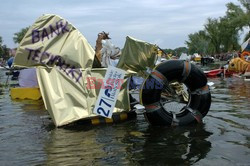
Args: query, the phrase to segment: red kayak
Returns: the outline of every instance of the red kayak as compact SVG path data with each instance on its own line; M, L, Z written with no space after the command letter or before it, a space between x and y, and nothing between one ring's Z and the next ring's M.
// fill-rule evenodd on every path
M219 77L224 75L228 77L228 76L232 76L233 72L231 72L227 70L224 71L224 69L213 69L215 70L205 71L204 72L207 77Z

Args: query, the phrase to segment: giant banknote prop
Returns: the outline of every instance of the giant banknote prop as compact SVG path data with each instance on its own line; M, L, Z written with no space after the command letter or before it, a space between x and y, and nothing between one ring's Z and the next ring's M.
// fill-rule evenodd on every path
M98 68L92 69L95 52L85 38L74 26L64 19L56 15L47 14L42 16L31 26L18 47L14 63L15 66L26 67L36 67L39 86L45 106L52 118L56 126L61 126L80 119L89 118L96 116L93 112L100 89L103 88L103 79L106 72L106 68ZM155 52L156 48L154 45L128 37L127 37L125 45L119 62L118 67L127 71L138 72L144 73L142 72L148 67L153 68L156 60L156 56ZM121 81L121 88L113 112L117 113L130 110L130 104L129 102L127 80L129 73L127 73L124 80Z
M107 69L92 69L92 65L95 53L93 49L82 34L71 24L64 19L56 15L43 15L31 26L21 42L16 54L14 65L24 67L37 67L37 73L39 86L45 106L52 118L56 126L61 126L80 119L97 116L92 112L99 92L102 87L102 80ZM127 79L124 79L114 110L114 112L129 111L129 103L127 87Z

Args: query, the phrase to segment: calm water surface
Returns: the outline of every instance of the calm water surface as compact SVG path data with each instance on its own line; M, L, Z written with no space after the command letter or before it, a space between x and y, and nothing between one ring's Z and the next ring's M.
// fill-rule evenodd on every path
M208 114L204 119L204 123L202 124L185 127L153 127L148 125L143 116L142 111L137 111L138 114L136 119L122 123L109 125L95 126L77 126L65 128L55 128L45 109L41 101L29 101L11 100L9 94L9 87L0 86L0 165L192 165L250 165L250 82L245 82L238 78L217 78L208 80L215 83L215 89L212 90L212 105ZM5 70L0 69L0 80L1 84L5 84L6 79Z

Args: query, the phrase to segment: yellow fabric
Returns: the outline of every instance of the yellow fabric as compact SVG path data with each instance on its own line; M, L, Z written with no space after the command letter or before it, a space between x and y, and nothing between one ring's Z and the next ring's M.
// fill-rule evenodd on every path
M56 67L49 69L39 67L37 71L39 85L42 90L41 92L45 103L45 106L50 114L56 126L61 126L80 119L92 117L97 116L92 112L93 110L100 90L99 88L89 87L89 78L93 81L91 85L95 84L99 81L103 79L105 75L106 69L102 69L82 70L82 80L81 78L77 84L71 79L62 71ZM129 111L130 109L129 99L127 85L127 78L126 78L119 93L115 108L113 112ZM95 81L91 79L97 79Z
M41 66L48 66L52 67L57 63L61 64L62 66L69 65L76 68L91 68L93 61L95 53L93 49L82 34L71 24L66 20L56 15L47 14L38 18L35 23L31 26L21 42L17 50L14 62L14 66L22 66L26 67Z
M144 41L138 40L128 36L126 39L125 45L122 51L122 53L119 61L117 67L122 69L126 71L130 71L137 72L140 74L142 74L144 73L142 72L147 70L147 67L152 68L154 68L156 60L157 60L157 49L156 45L151 44Z
M26 99L37 100L41 99L41 95L40 91L38 87L26 88L19 87L17 88L11 88L10 90L10 94L12 99Z
M103 79L106 71L106 69L91 69L95 53L93 49L81 33L72 25L64 19L56 15L43 15L31 26L18 47L16 56L14 62L14 66L37 67L37 71L38 81L45 107L48 111L53 121L56 126L61 126L83 118L95 117L96 115L92 113L100 89L92 88L88 88L88 78ZM127 78L126 78L119 93L114 112L130 111L130 108L127 85Z

